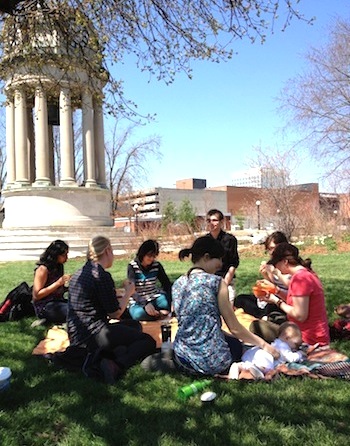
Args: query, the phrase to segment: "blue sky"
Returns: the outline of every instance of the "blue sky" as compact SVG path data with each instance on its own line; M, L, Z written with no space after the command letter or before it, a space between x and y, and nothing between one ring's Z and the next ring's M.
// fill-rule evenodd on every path
M350 0L301 0L298 9L308 17L316 16L316 22L311 26L295 19L285 32L275 31L274 35L269 35L265 44L237 41L232 48L239 53L230 61L218 64L197 61L193 63L193 79L189 79L184 75L178 76L173 84L168 86L154 78L150 80L148 74L139 72L134 64L127 64L117 68L119 77L123 79L126 95L137 103L140 113L156 114L156 120L136 132L135 136L140 139L157 133L162 139L161 151L163 155L161 160L150 159L147 168L149 172L148 179L142 187L174 187L176 180L187 178L205 178L208 187L232 184L232 173L250 167L250 161L254 154L253 147L289 147L296 135L286 136L282 130L286 123L277 111L277 98L286 82L307 67L303 56L311 46L319 46L327 34L327 27L333 23L336 16L350 17ZM297 175L299 182L320 182L322 191L327 189L327 185L320 180L322 173L305 153Z

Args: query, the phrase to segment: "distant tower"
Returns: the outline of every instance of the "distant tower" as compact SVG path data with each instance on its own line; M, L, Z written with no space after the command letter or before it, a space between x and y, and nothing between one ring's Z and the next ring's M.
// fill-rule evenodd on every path
M10 15L6 19L2 33L6 38L0 68L0 77L5 80L6 110L7 183L3 193L5 200L5 219L2 226L6 229L66 226L111 226L110 205L110 194L106 187L105 170L103 114L102 110L103 88L109 76L102 67L102 54L94 31L83 14L76 10L51 8L43 9L39 2L28 1L24 14ZM77 185L76 172L76 149L73 134L73 112L81 109L81 122L84 172L81 184ZM58 150L54 150L53 126L59 126ZM56 171L61 173L57 182Z

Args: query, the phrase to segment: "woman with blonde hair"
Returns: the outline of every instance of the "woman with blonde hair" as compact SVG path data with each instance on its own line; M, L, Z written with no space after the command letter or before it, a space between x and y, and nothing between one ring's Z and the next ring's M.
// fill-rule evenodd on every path
M113 383L127 369L155 351L156 344L153 338L137 329L121 322L115 323L109 323L110 319L119 319L126 308L127 297L117 298L114 282L110 273L105 270L113 266L113 250L109 239L102 236L95 236L89 243L86 264L72 276L69 288L68 316L67 321L69 338L72 346L84 346L88 348L90 354L83 368L83 372L88 376L94 377L100 373L106 382Z

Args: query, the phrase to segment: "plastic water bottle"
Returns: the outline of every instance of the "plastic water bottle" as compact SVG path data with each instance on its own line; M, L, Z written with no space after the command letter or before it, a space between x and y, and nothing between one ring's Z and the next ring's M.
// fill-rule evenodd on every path
M207 379L199 381L195 381L189 385L184 386L178 389L178 397L183 400L185 400L194 395L198 393L213 382L211 381L213 380Z

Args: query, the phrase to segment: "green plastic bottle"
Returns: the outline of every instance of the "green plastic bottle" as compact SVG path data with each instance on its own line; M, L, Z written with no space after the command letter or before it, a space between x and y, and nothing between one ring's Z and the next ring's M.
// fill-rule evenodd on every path
M199 381L195 381L189 385L184 386L178 389L178 397L183 400L185 400L192 396L196 394L212 383L212 381L213 380L207 379Z

